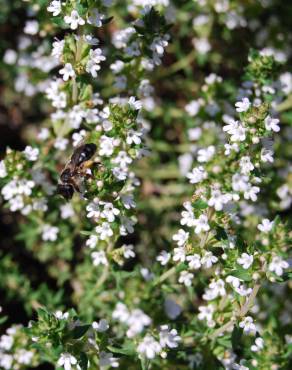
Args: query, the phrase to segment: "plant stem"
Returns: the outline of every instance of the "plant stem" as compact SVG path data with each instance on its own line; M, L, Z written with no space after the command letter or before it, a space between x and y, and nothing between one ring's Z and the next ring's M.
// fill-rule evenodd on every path
M79 37L76 44L75 64L76 65L80 62L81 56L82 51L83 41L82 33L80 31L79 36ZM74 104L77 102L78 98L78 88L76 80L76 77L75 77L73 78L72 79L72 100Z
M160 284L171 276L175 274L176 270L176 266L174 266L172 267L160 276L158 280L154 283L154 287L155 286Z
M256 284L253 288L253 289L250 295L247 299L245 303L240 310L238 314L234 316L225 324L213 332L209 337L210 339L214 339L218 337L218 336L222 334L229 329L233 327L237 319L246 315L246 314L250 309L253 305L257 294L260 288L260 284Z

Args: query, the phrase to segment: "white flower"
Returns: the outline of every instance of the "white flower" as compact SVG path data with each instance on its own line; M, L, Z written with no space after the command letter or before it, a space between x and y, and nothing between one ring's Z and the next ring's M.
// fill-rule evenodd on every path
M164 49L168 44L168 40L167 42L165 35L162 39L162 37L156 37L154 38L152 44L151 42L150 48L154 53L160 55L158 56L162 56L164 53Z
M240 160L239 164L241 169L241 173L245 175L247 175L254 169L254 165L252 163L249 156L243 156Z
M49 5L47 8L48 12L52 12L53 14L51 15L55 16L58 16L60 14L61 10L61 1L59 0L53 0Z
M199 269L201 266L201 259L200 255L196 254L192 254L194 255L188 255L186 258L187 261L190 269Z
M118 302L112 314L113 319L115 319L123 323L126 323L128 320L130 316L130 315L129 311L125 304L121 303L123 302Z
M264 345L264 341L261 337L257 337L255 340L255 344L251 346L251 351L256 352L258 352L263 349Z
M58 72L62 75L63 75L63 80L67 82L70 77L74 77L75 76L75 72L73 68L71 63L66 63L64 67Z
M164 250L156 257L156 259L162 266L166 265L169 261L171 256L171 254Z
M89 240L88 238L86 242L86 246L87 246L92 249L96 247L98 240L98 236L96 235L90 235Z
M104 367L109 367L107 366L115 367L113 368L119 367L119 363L117 358L113 357L113 354L102 351L100 354L99 365L101 369Z
M259 228L257 229L264 233L268 233L272 230L274 223L274 221L270 221L269 219L264 219L263 218L262 223L258 224L257 228Z
M88 35L84 35L84 37L83 37L86 42L90 45L98 45L99 41L99 40L92 35L90 34L86 34Z
M221 279L216 280L218 281L214 281L214 280L211 282L203 295L203 299L207 300L211 300L215 299L219 296L224 296L226 295L225 284L223 280Z
M102 204L104 208L100 215L102 216L100 217L106 218L108 222L112 222L115 220L115 216L119 215L120 214L120 210L117 208L115 208L113 204L109 202L105 203L104 202L100 202L100 204Z
M279 256L274 256L268 267L269 271L273 272L278 276L282 276L283 272L283 269L287 269L289 267L289 263L285 261Z
M114 163L118 165L122 168L127 168L130 163L132 162L132 158L129 156L128 155L126 151L120 151L117 156L111 161Z
M102 21L105 17L105 15L100 13L99 12L97 8L93 8L95 9L92 9L89 15L88 19L88 23L96 27L101 27L103 25Z
M73 146L75 147L79 145L84 139L86 135L87 134L85 130L80 130L82 131L73 133L72 138L73 142Z
M129 106L134 110L138 110L142 108L142 102L139 100L135 100L137 99L133 96L131 96L128 101Z
M238 287L233 289L241 296L244 297L251 294L252 290L252 288L248 288L243 284Z
M65 370L71 370L73 367L70 365L75 365L77 364L77 360L75 357L68 353L62 353L59 359L58 360L57 365L60 366L64 367Z
M119 180L121 181L125 180L128 176L128 169L126 168L115 167L113 168L112 169L113 175Z
M160 327L159 338L160 344L162 348L166 347L171 348L176 348L181 340L181 338L178 334L177 330L175 329L173 329L169 330L168 325L163 325Z
M200 104L197 100L193 100L189 102L185 107L186 112L192 117L194 117L199 112L200 108Z
M60 138L56 138L54 145L55 148L60 150L63 151L65 150L69 142L69 140L68 139L59 137Z
M256 327L251 316L247 316L239 323L239 327L242 328L245 333L250 334L255 334L256 332Z
M255 202L257 199L257 195L260 191L260 188L256 186L252 186L249 184L248 183L248 187L246 191L244 191L244 198L246 199L250 199Z
M5 63L10 65L14 65L16 62L18 56L15 50L10 49L6 49L5 53L3 57L4 64Z
M212 189L211 193L211 197L208 202L208 204L210 207L214 207L216 211L221 211L223 208L224 204L228 203L232 198L231 194L222 194L220 190L218 189Z
M0 348L5 350L8 351L12 348L14 341L14 340L13 336L3 334L0 338Z
M60 207L61 214L61 218L63 219L67 219L73 217L75 215L74 210L71 204L69 203L65 204Z
M107 222L103 222L102 224L97 226L95 229L101 240L104 240L113 235L113 230L111 228L109 223Z
M42 142L43 141L47 140L50 135L50 131L45 127L43 127L38 134L38 140L39 138Z
M131 194L123 194L125 195L121 195L121 200L125 208L128 209L135 208L136 206L136 204L134 200L134 196Z
M203 55L208 53L211 49L211 46L207 38L201 37L202 38L193 39L192 42L194 47L198 52L198 53Z
M67 320L69 316L69 313L67 312L64 313L60 310L59 310L55 312L54 315L57 319L62 320Z
M63 40L55 40L53 43L52 56L54 56L58 61L62 55L65 43L65 41Z
M265 163L270 162L268 163L273 163L274 161L273 154L275 153L271 150L263 148L261 151L261 161Z
M96 251L91 253L91 256L93 260L93 264L96 266L103 265L107 266L108 265L108 261L106 255L104 251Z
M238 258L237 261L238 264L243 265L241 266L245 269L247 269L252 265L253 261L253 256L246 253L242 253L241 255L242 256Z
M115 146L117 146L119 143L119 139L115 139L107 136L106 135L102 135L100 138L100 146L99 155L103 156L107 156L107 157L111 156L114 150Z
M151 359L155 358L156 355L161 351L161 347L160 343L155 340L152 336L148 335L146 335L142 341L138 346L137 348L137 352L141 355L147 357L145 358Z
M198 319L201 320L211 321L213 317L214 310L214 306L211 304L207 305L209 306L199 306L198 308L200 312L198 315Z
M130 312L130 313L129 317L127 321L127 326L128 324L129 328L126 333L129 338L131 338L135 336L143 331L145 326L147 326L151 324L151 318L147 315L140 309L135 309Z
M179 229L178 233L174 234L172 238L173 240L177 242L178 246L182 246L185 245L186 241L188 240L189 234L189 233L184 231L183 229Z
M121 224L120 229L120 234L123 235L127 235L129 233L133 233L134 231L133 225L135 224L135 221L127 217L121 216L123 217L120 217Z
M174 248L174 251L173 260L176 261L184 262L186 257L185 251L184 247L176 247L178 248Z
M236 111L239 112L245 112L249 109L251 104L248 98L246 97L245 97L241 100L243 101L239 101L235 103Z
M0 361L0 366L1 366L6 370L11 370L12 368L12 363L14 359L12 355L8 354L1 354Z
M180 220L181 225L185 225L189 227L193 227L194 226L194 222L195 218L194 216L193 209L190 202L184 202L184 204L183 204L186 210L187 211L182 211L181 216L182 214L181 222Z
M211 160L215 153L215 148L212 144L211 146L198 150L198 156L197 158L198 162L209 162L207 161Z
M4 160L0 161L0 178L3 178L7 176L7 172L6 167Z
M194 275L193 274L188 272L189 271L182 271L180 274L179 281L178 279L179 283L183 284L188 287L191 286L192 282L192 280L194 277Z
M266 130L270 131L279 132L280 130L279 123L279 119L275 118L272 118L272 117L268 115L265 119L264 121Z
M38 158L39 153L39 149L38 148L34 148L30 146L26 146L23 152L27 160L32 161L36 161Z
M59 231L59 228L55 226L50 226L52 225L44 224L42 228L42 240L47 241L55 241L57 240L57 236Z
M102 54L102 50L99 48L95 49L92 49L90 50L89 59L86 65L86 71L89 73L91 73L92 77L97 77L97 71L99 71L101 67L99 66L100 62L105 60L106 59L104 55Z
M100 332L104 332L108 330L109 326L109 325L107 321L108 320L102 319L98 322L95 322L95 320L92 324L92 328L97 331Z
M133 143L137 145L141 144L142 140L141 139L142 133L131 129L128 132L126 140L127 144L132 145L130 144L134 144Z
M199 139L201 137L202 133L202 129L200 127L196 127L194 128L188 129L187 134L188 132L188 137L190 141L195 141Z
M123 245L123 254L126 259L133 258L135 257L134 246L132 245Z
M89 218L95 218L93 219L98 220L100 217L101 213L99 200L98 199L94 199L94 201L88 204L86 208L87 213L88 211L87 216Z
M34 352L25 350L26 349L18 349L15 354L14 357L16 361L20 364L25 365L30 365L31 362L33 357L34 357Z
M201 262L204 268L209 268L215 263L218 261L218 258L211 253L213 252L206 252L202 258L201 257Z
M124 62L120 60L116 60L115 62L110 65L110 69L116 74L121 72L123 69L125 64Z
M199 183L200 182L207 178L207 173L202 166L200 166L192 169L192 172L189 172L186 177L189 179L191 184Z
M69 17L68 15L64 17L64 19L65 23L69 24L71 29L73 30L77 29L78 25L84 25L85 23L84 19L81 18L76 10L72 10L71 13L71 14Z
M228 277L227 275L226 282L232 285L232 287L236 289L237 288L239 288L241 281L240 279L231 275L229 275Z
M208 219L206 215L200 215L199 218L194 220L195 232L197 234L201 233L202 231L206 231L210 230L210 227L208 223Z
M26 21L24 29L24 33L31 35L35 35L37 34L39 29L39 25L38 21L34 20L28 20L30 21Z
M243 126L239 121L234 121L233 119L229 119L227 125L223 126L223 131L226 131L230 136L231 134L231 141L236 141L234 142L240 141L244 141L246 138L246 130Z
M232 143L234 144L229 145L231 144L224 144L225 149L224 154L228 156L230 155L232 151L238 152L239 151L239 147L237 143Z

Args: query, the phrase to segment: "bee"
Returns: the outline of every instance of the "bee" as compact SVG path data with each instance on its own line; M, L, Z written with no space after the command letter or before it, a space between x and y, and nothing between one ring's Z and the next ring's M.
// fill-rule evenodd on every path
M88 170L93 163L93 161L90 161L97 149L96 145L92 143L87 144L83 144L77 147L74 151L70 159L61 173L59 181L57 188L57 193L63 196L67 200L72 198L75 191L79 193L83 193L84 192L82 180L85 178L91 177Z

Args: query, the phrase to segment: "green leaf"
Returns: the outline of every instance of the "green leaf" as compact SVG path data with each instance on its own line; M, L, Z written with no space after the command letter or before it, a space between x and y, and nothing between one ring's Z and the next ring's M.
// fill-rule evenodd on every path
M102 20L102 24L104 25L110 23L111 21L114 17L112 16L107 18Z
M82 370L87 370L88 366L88 358L86 354L87 353L82 352L81 351L80 356L79 364Z
M226 348L227 348L231 349L232 347L231 339L230 335L225 335L227 336L219 337L217 340L218 343L222 346Z
M204 201L200 199L196 200L196 201L192 203L192 206L196 209L204 209L208 208L208 204Z
M132 343L128 343L123 346L124 347L119 348L111 346L107 346L108 350L114 353L116 353L131 356L135 354L135 349L133 344Z
M234 351L240 347L240 343L242 335L242 329L235 325L232 332L231 339L232 344L232 348Z
M71 332L71 335L73 339L78 339L85 335L85 334L91 326L92 325L87 324L87 325L76 326Z
M216 233L215 238L218 240L227 240L228 238L227 234L224 229L220 226L216 226Z
M246 270L240 267L239 266L236 270L232 270L230 273L230 275L234 276L244 281L248 281L247 282L252 280L252 278L249 272Z
M61 28L63 28L63 29L68 27L69 26L65 23L63 18L61 17L55 17L51 18L52 23L53 23Z

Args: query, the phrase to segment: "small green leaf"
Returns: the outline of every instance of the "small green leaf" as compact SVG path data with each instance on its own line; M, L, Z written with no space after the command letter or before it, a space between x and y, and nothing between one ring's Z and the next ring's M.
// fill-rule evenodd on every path
M130 356L135 354L135 350L134 346L130 343L127 344L120 348L115 347L111 346L107 346L108 350L114 353L116 353Z
M227 234L224 229L220 226L216 226L216 233L215 238L218 240L227 240L228 238Z
M208 208L208 204L204 201L200 199L196 200L196 201L192 203L192 206L196 209L204 209Z
M80 356L79 364L82 370L87 370L88 368L88 358L86 354L87 353L82 352L81 351Z
M102 20L102 24L104 25L110 23L111 21L114 17L112 16L107 18Z
M237 277L237 278L247 282L252 280L252 278L249 272L246 270L240 267L239 266L236 270L232 270L230 273L230 275Z
M235 325L232 332L231 339L232 344L232 348L234 351L240 347L240 342L242 335L242 329Z
M85 334L91 326L92 325L87 324L87 325L76 326L71 332L71 335L73 339L78 339L85 335Z

